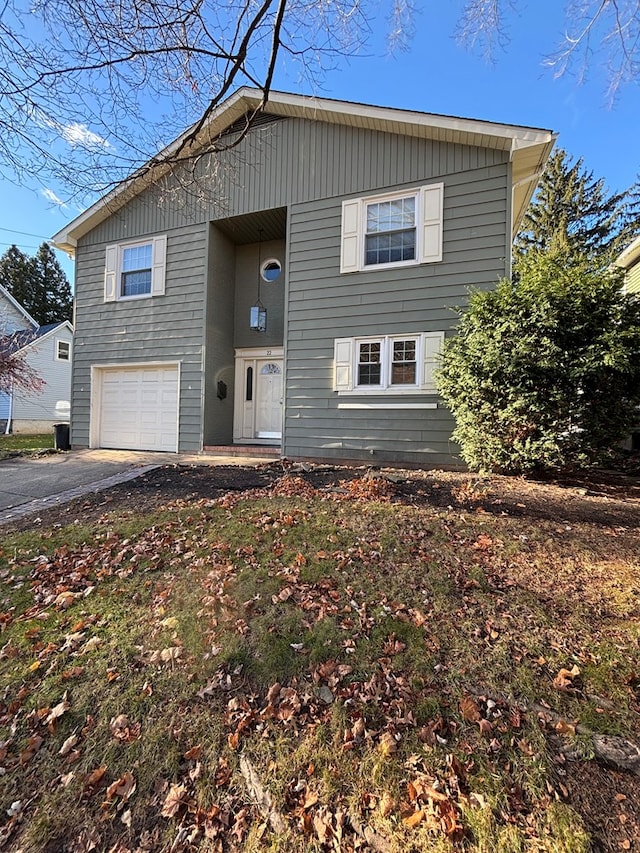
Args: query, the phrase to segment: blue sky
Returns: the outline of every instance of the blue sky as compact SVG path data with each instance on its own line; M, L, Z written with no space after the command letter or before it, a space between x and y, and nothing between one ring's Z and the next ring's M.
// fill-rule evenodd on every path
M510 21L510 42L504 50L497 50L493 64L458 45L454 37L459 2L432 4L414 15L415 33L407 50L388 55L385 17L373 22L369 45L358 55L340 60L336 68L328 71L316 89L298 78L298 68L282 62L273 86L282 90L394 107L552 129L559 134L558 144L575 157L583 157L586 167L605 180L610 190L624 190L640 177L640 82L624 87L611 107L607 102L607 74L597 57L591 62L585 82L579 83L574 74L557 78L542 63L560 41L563 30L563 4L557 0L540 0L523 5ZM79 212L75 206L63 206L51 199L65 200L62 188L54 186L17 186L5 180L0 185L0 254L13 242L29 254ZM73 264L62 252L57 255L69 278L73 282Z

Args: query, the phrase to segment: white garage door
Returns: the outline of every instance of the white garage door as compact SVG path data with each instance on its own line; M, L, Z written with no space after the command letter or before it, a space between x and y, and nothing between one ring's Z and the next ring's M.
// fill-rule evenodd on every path
M171 366L107 369L101 370L99 445L104 448L167 451L176 452L178 433L178 366Z

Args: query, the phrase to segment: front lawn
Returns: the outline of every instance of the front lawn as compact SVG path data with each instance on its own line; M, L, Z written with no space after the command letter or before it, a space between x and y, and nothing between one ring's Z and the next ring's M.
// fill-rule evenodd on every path
M1 713L0 809L5 817L0 843L15 851L310 851L572 851L636 849L640 835L639 776L597 763L599 735L640 743L640 536L631 519L638 501L567 491L567 513L531 512L526 491L510 480L510 511L487 481L462 475L457 486L430 474L431 494L446 493L445 501L403 496L400 486L384 477L357 477L319 487L302 475L283 473L263 488L179 500L145 513L128 482L129 509L108 498L102 514L83 511L82 499L53 524L43 520L3 534L0 541ZM575 514L576 499L592 507L589 518Z
M6 435L0 433L0 459L18 455L40 451L53 449L54 445L54 439L53 432L50 433L33 435L13 434Z

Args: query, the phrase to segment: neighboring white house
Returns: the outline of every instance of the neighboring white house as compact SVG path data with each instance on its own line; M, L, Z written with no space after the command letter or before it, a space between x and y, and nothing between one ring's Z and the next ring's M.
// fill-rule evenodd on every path
M22 353L29 365L45 384L39 392L0 392L0 424L3 432L32 434L49 431L55 423L68 423L70 419L71 368L73 343L73 327L66 321L41 327L4 287L0 284L0 335L12 337L12 347Z

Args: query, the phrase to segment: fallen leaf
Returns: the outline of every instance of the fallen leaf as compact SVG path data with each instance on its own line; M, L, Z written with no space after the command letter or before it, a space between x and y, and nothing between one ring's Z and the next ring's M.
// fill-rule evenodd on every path
M94 793L96 789L100 786L107 769L105 765L102 765L90 772L84 777L83 786L85 793L90 794Z
M54 606L59 609L63 610L68 608L75 600L75 596L71 591L66 591L59 594L56 598L54 602Z
M392 734L388 731L382 733L378 744L378 748L381 754L385 757L396 753L398 748L397 742Z
M185 803L186 788L182 785L172 784L170 789L165 799L161 812L162 817L173 818L179 810Z
M419 809L408 816L403 818L403 823L409 828L413 828L417 826L425 819L426 815L424 809Z
M196 760L200 758L202 754L203 748L201 744L199 744L186 751L183 755L184 758L188 760Z
M553 685L556 689L565 690L572 686L572 681L580 675L580 670L575 664L570 671L565 668L561 668L556 675L553 681Z
M61 701L57 705L52 708L45 721L50 731L53 732L55 721L61 717L71 706L67 698L67 692L65 692Z
M481 734L490 734L493 729L493 725L489 720L485 719L479 719L478 723Z
M40 748L43 742L43 738L39 735L34 735L29 738L26 748L20 753L19 761L21 766L26 765L33 757Z
M304 802L301 807L305 810L310 808L318 803L319 799L318 795L314 792L307 789Z
M75 746L79 742L79 737L75 734L71 734L65 741L60 749L58 754L62 756L66 756Z
M470 722L476 722L480 720L481 714L478 705L474 699L469 696L464 696L459 703L460 710L464 719Z
M123 800L129 799L136 789L136 781L133 775L130 771L126 771L120 778L107 787L106 796L106 800L109 801L117 797Z
M576 726L567 722L562 718L557 721L555 725L555 729L559 734L564 735L571 736L575 736L576 732Z
M385 817L390 814L394 807L394 800L389 792L384 792L381 798L379 803L378 810L381 816Z
M112 736L117 740L128 743L134 741L140 736L141 724L137 722L131 722L126 714L120 714L111 719L109 726Z

